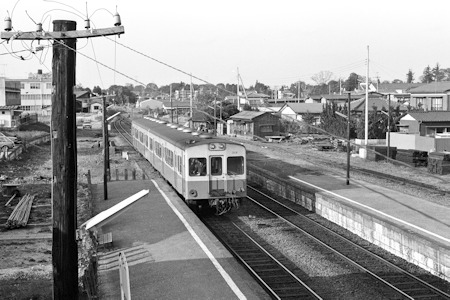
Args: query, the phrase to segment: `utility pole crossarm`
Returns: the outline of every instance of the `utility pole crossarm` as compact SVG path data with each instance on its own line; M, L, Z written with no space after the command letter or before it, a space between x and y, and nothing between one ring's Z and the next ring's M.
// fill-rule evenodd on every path
M63 39L67 39L86 38L104 36L115 35L119 35L124 33L124 26L114 26L116 27L98 29L84 30L79 30L59 32L39 32L35 31L31 32L1 32L1 39L5 39L8 40L12 38L15 40L42 40Z

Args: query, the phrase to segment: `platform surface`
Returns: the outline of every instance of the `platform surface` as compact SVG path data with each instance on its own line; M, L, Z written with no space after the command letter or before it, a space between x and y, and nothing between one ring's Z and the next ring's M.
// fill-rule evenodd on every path
M186 206L163 180L117 181L108 183L108 200L103 200L103 185L93 186L97 212L102 211L144 189L148 189L150 193L137 201L122 213L101 227L99 233L112 233L113 241L113 249L107 249L99 255L99 287L100 299L120 299L118 260L120 250L125 253L129 268L132 299L271 299L266 293Z

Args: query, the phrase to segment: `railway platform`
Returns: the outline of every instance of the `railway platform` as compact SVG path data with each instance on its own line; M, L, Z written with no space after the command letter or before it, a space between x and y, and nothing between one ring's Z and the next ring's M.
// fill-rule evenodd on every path
M266 293L189 209L162 179L153 180L117 181L107 183L109 200L103 200L103 185L94 185L93 190L97 214L144 189L149 190L148 194L133 204L122 213L100 227L100 234L112 233L112 247L105 248L99 255L98 273L100 299L120 299L119 252L124 252L128 264L132 299L271 299Z
M249 182L252 182L305 207L311 211L333 222L378 246L400 257L425 269L433 274L450 281L450 208L381 186L359 181L355 178L350 178L350 185L346 185L346 178L323 172L313 167L303 167L267 157L262 154L250 151L247 155L249 174Z

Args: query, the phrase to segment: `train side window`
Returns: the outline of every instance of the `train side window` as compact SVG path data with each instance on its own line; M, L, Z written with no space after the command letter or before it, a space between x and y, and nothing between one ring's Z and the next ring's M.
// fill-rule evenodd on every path
M190 158L189 161L189 175L192 176L206 176L206 158Z
M244 173L244 158L241 156L237 156L239 157L228 157L227 160L227 174L230 175L240 175Z
M153 150L153 139L151 138L149 138L149 148L152 152Z
M211 175L222 175L222 157L211 157Z
M148 138L146 134L144 134L144 137L145 145L148 149Z

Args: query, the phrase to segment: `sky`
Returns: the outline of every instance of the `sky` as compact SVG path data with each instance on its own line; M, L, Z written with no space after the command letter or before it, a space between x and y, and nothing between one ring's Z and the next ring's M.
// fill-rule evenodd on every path
M0 9L3 19L8 16L12 19L13 31L34 31L37 23L42 23L44 31L53 31L53 20L71 20L77 22L77 30L84 30L84 20L89 16L91 27L96 29L113 27L113 14L118 11L126 33L119 36L100 37L77 39L76 74L76 84L91 88L98 86L105 89L112 85L144 85L151 83L161 86L176 82L192 82L198 84L236 83L239 74L246 89L258 81L273 88L301 81L314 84L311 77L322 71L332 72L334 80L345 79L353 72L365 76L368 68L371 80L405 80L409 68L414 72L415 81L419 80L425 67L439 64L441 68L450 68L450 26L446 19L446 12L450 7L449 0L418 1L384 0L373 1L327 0L302 1L298 0L229 0L225 1L197 0L159 0L155 1L119 0L69 0L2 0ZM46 42L12 40L8 42L2 40L0 47L0 76L17 79L26 78L30 72L36 73L39 68L48 73L52 68L52 43ZM37 46L44 46L44 51L31 52Z

